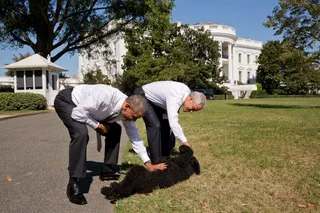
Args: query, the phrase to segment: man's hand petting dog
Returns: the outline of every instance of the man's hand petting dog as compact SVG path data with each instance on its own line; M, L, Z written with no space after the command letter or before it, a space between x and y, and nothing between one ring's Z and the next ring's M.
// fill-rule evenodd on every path
M102 124L100 122L96 130L100 135L105 135L109 132L110 128L110 126L108 125Z
M159 170L163 170L167 168L167 165L165 163L155 164L154 165L150 163L152 162L149 161L145 163L145 167L146 167L148 171L152 172L153 171Z
M187 141L182 144L190 147L190 143L189 145L188 141Z

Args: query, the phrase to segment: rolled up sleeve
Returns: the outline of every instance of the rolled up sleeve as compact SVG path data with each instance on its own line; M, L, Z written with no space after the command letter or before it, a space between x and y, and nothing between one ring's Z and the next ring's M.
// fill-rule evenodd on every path
M150 160L149 156L148 156L146 148L144 145L143 141L140 137L138 133L138 129L136 127L135 123L131 121L123 121L123 124L125 128L127 134L132 144L132 148L141 159L143 162L144 163Z
M177 138L183 143L187 141L187 139L184 134L182 128L179 123L178 112L180 106L177 101L173 98L174 99L168 99L166 105L167 103L167 109L168 119L170 127L176 138Z

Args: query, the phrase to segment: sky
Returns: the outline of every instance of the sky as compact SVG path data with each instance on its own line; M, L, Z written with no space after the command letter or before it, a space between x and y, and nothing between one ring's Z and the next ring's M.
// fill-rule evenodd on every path
M272 29L264 27L263 23L267 21L267 16L272 14L273 8L278 5L278 0L196 0L175 0L175 6L172 12L172 22L180 21L185 24L195 24L201 22L211 22L225 25L233 27L236 31L236 35L241 38L252 38L250 39L261 41L265 43L269 40L276 40L282 38L272 35L275 33ZM78 59L77 55L71 56L67 53L54 63L65 68L69 71L65 74L69 76L76 74L78 70ZM0 68L6 64L13 63L12 59L14 55L24 54L28 52L33 53L32 48L25 46L26 47L14 50L10 49L0 50ZM1 68L0 71L0 76L5 76L4 74L6 70Z

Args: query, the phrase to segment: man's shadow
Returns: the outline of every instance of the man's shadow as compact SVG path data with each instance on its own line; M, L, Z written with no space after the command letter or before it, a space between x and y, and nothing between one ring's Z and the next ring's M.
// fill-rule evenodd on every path
M90 189L91 184L93 181L93 177L95 176L99 176L99 175L102 170L104 164L101 162L87 161L86 165L87 171L87 173L86 178L80 179L79 184L80 190L84 193L88 193Z
M90 189L90 187L93 181L93 177L98 176L99 176L101 171L102 171L104 165L105 164L101 162L87 161L86 165L87 171L87 173L86 178L80 179L79 184L80 190L84 193L88 193ZM120 174L124 175L127 173L121 172L121 171L125 170L129 170L132 166L134 166L133 164L129 164L125 162L120 165L118 165L120 170L120 173Z

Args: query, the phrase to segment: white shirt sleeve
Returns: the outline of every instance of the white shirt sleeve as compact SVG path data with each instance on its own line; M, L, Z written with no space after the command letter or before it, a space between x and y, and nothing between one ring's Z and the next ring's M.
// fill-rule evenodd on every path
M73 119L80 122L85 123L95 129L98 127L99 123L97 120L93 119L90 115L90 111L97 111L99 106L96 106L96 102L90 98L85 99L87 100L82 100L84 101L77 106L78 107L73 108L71 116L72 118ZM90 97L92 97L91 95Z
M169 124L172 131L177 138L183 143L187 141L187 139L184 134L182 128L179 123L178 120L179 120L178 115L178 111L180 107L180 105L178 101L174 98L169 98L166 103L167 107L167 111Z
M136 127L135 123L132 121L123 121L123 124L125 128L126 132L128 136L131 141L133 150L134 150L144 163L150 160L150 159L147 153L146 147L145 147L143 142L138 133L138 129Z

